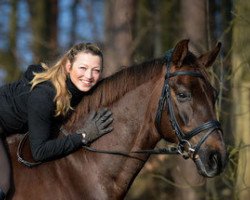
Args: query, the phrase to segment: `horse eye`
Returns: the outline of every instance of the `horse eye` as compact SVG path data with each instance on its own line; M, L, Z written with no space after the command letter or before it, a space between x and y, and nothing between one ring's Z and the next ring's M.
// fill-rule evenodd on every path
M189 93L179 92L181 93L177 93L177 99L178 101L183 102L187 101L191 99L191 94Z

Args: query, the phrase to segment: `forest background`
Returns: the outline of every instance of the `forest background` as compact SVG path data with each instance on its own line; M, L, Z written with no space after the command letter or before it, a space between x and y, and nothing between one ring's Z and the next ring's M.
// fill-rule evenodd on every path
M204 180L197 173L193 163L176 156L152 156L136 179L127 196L126 200L138 200L184 199L188 200L209 199L248 199L250 195L250 153L249 149L250 139L250 72L250 1L237 0L89 0L0 0L0 85L17 80L25 70L29 64L42 62L49 63L53 61L66 51L69 47L78 42L96 42L102 47L105 57L105 76L110 75L121 68L162 56L180 40L186 38L190 39L191 49L198 55L212 48L218 41L222 42L222 50L213 68L213 83L219 91L219 97L217 105L218 115L223 127L225 140L229 153L229 159L226 171L216 178ZM158 145L164 145L163 141Z

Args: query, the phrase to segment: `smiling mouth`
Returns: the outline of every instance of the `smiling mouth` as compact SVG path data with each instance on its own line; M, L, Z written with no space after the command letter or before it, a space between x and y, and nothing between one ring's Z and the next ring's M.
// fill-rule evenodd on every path
M87 86L92 86L92 81L80 80L80 82Z

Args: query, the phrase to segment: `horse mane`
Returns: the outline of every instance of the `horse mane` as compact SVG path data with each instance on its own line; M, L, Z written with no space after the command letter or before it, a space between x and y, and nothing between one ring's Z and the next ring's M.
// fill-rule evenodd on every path
M154 77L162 72L162 68L165 62L164 58L159 58L129 67L121 70L112 75L101 80L91 91L86 93L66 124L65 125L65 129L71 129L73 125L79 121L83 117L92 110L96 110L101 107L107 107L116 101L125 94L130 91L144 83L150 80Z

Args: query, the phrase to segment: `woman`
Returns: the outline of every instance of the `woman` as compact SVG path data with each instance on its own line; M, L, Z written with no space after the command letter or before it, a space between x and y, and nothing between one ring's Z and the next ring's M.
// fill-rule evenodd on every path
M85 92L89 91L96 85L100 78L103 67L103 56L101 51L95 44L87 43L83 43L73 46L54 66L48 67L45 64L29 66L22 79L14 83L0 87L0 175L0 200L4 199L10 187L10 181L11 173L9 160L4 143L3 138L8 136L12 133L22 133L29 132L29 139L33 158L37 161L46 161L55 159L66 155L78 149L83 145L87 145L106 133L113 131L110 125L113 121L111 111L107 109L101 109L97 112L92 112L86 122L82 132L58 138L53 137L53 130L65 120L81 100Z

